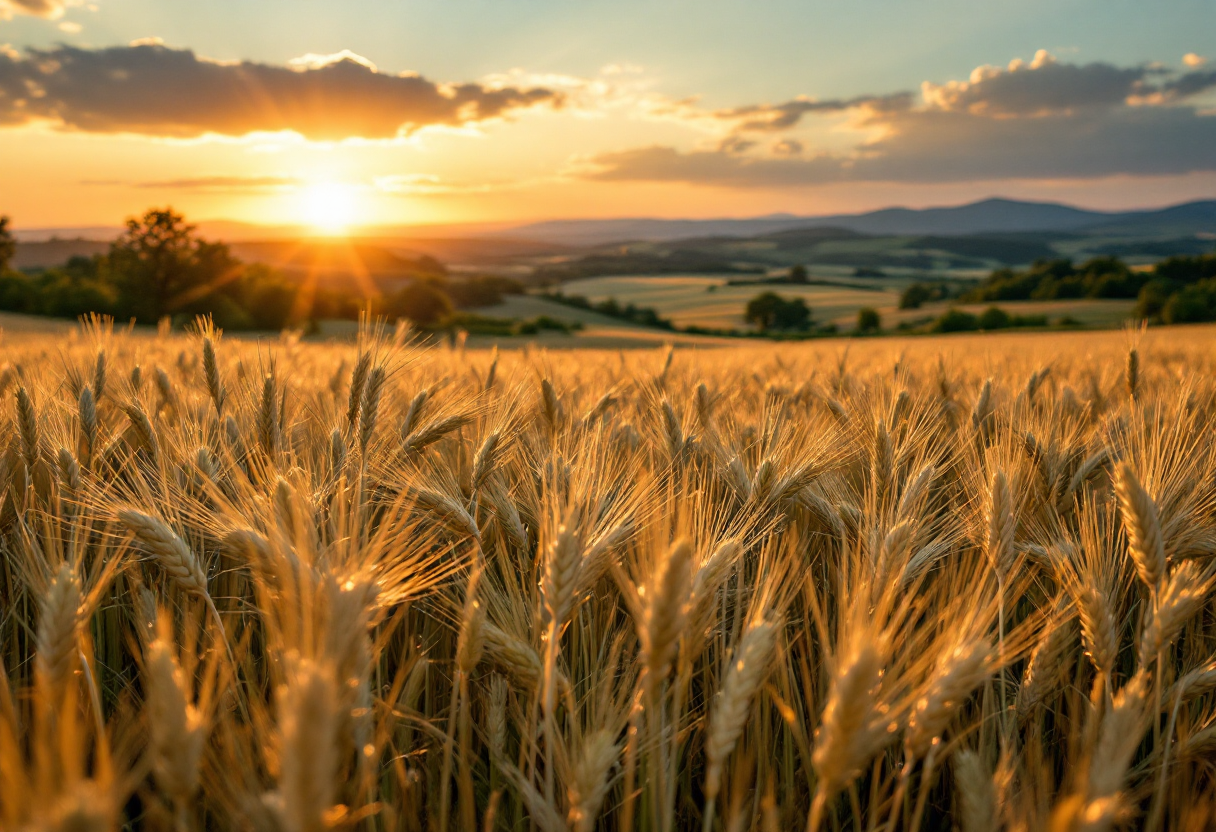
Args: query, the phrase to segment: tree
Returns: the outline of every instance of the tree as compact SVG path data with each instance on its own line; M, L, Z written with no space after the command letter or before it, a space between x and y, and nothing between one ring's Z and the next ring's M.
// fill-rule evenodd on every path
M803 265L799 264L791 268L788 275L788 282L796 284L807 284L809 276L807 268Z
M1014 319L1004 310L996 306L990 306L979 315L977 323L980 329L987 330L993 330L1006 328L1014 324Z
M0 271L0 310L13 312L34 313L38 311L38 296L37 287L23 274L19 272L6 272Z
M881 330L881 317L877 310L871 307L863 307L858 312L858 318L857 327L858 331L864 333L877 332Z
M1206 322L1216 319L1216 307L1213 303L1215 297L1213 281L1205 281L1185 287L1170 296L1164 306L1161 316L1167 324L1181 323Z
M128 219L125 233L112 244L108 260L109 275L118 292L120 313L145 321L154 321L163 316L178 312L202 311L207 297L240 276L240 265L231 255L226 244L205 242L194 235L195 227L186 224L183 216L167 208L149 210L140 218Z
M9 228L10 218L7 216L0 215L0 274L6 271L15 253L15 240Z
M900 309L919 309L923 303L927 302L933 299L933 293L930 287L921 283L913 283L908 286L901 295L899 306Z
M390 317L406 318L420 326L431 326L441 322L452 315L452 304L446 295L428 282L417 280L412 282L390 298L386 305L386 311Z
M937 319L933 325L932 330L936 332L951 332L974 331L979 327L977 316L956 308L951 308Z
M810 325L811 311L800 297L788 301L773 292L766 292L752 298L746 305L744 319L762 331L774 330L790 330L805 329Z

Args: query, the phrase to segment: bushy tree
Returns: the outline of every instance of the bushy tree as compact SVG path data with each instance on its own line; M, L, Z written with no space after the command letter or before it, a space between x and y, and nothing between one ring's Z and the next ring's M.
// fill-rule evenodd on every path
M807 328L811 320L811 310L801 298L787 300L772 292L765 292L751 299L746 306L744 319L762 331L775 330L798 330Z
M117 291L121 313L145 322L157 321L164 315L199 311L200 302L240 276L241 268L224 244L203 241L194 235L195 227L185 223L184 217L170 208L149 210L140 218L128 219L125 233L111 245L108 261L109 275Z
M951 308L934 322L933 331L946 333L951 332L973 331L979 327L977 316L956 308Z
M863 333L871 333L881 331L881 317L878 311L871 307L863 307L858 311L857 330Z
M788 282L796 284L807 284L809 277L808 270L804 265L798 264L791 268L788 275Z
M54 317L75 318L91 313L114 315L116 305L116 294L112 286L87 274L81 274L65 267L61 269L51 269L42 273L33 281L37 291L37 311L41 314Z
M0 273L5 272L8 268L10 262L15 254L15 240L9 228L10 218L7 216L0 215Z
M385 312L391 318L405 318L420 326L431 326L437 324L450 317L453 311L451 303L447 295L427 281L416 280L411 283L389 298L385 304Z
M1189 323L1206 322L1216 320L1216 278L1189 285L1169 296L1161 312L1161 318L1167 323Z
M929 289L925 284L919 283L914 283L905 288L901 295L899 303L899 309L919 309L921 305L931 299L931 294Z
M12 271L0 271L0 310L12 312L27 313L38 313L38 293L37 288L23 273Z
M1006 328L1010 326L1013 322L1010 315L1004 310L996 306L990 306L981 313L978 319L979 328L985 330L993 330Z

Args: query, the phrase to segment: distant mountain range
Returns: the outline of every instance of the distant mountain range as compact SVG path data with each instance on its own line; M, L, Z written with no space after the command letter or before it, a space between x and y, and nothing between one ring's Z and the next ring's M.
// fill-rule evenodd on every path
M866 213L819 216L774 215L742 219L682 220L634 218L599 220L560 220L526 224L498 234L558 244L590 246L621 242L651 241L656 242L709 237L751 237L791 230L830 227L874 235L924 235L957 236L988 233L1083 232L1088 235L1109 232L1114 235L1175 236L1216 233L1216 200L1197 201L1155 210L1123 212L1097 212L1056 203L1030 202L995 198L959 206L921 209L889 208Z
M1216 246L1216 200L1197 201L1154 210L1103 213L1056 203L992 199L959 206L921 209L891 208L865 213L822 216L773 215L755 218L706 220L629 218L545 221L510 227L499 224L408 226L365 228L351 241L369 252L373 246L387 256L414 259L426 254L458 268L494 265L527 268L546 258L566 259L584 252L613 256L616 247L638 243L667 250L666 271L678 264L671 252L682 251L688 269L710 255L725 263L746 260L777 266L791 262L851 264L855 266L929 268L944 262L955 267L1026 263L1041 257L1112 255L1142 260L1212 251ZM96 227L15 230L20 243L13 264L19 268L52 266L65 262L69 256L102 252L121 229ZM320 242L299 226L264 226L228 221L202 221L198 231L206 238L228 241L241 258L283 265L279 244L290 241ZM887 237L882 257L865 241ZM840 241L860 237L847 253ZM896 258L895 249L908 249ZM620 268L615 261L603 267Z

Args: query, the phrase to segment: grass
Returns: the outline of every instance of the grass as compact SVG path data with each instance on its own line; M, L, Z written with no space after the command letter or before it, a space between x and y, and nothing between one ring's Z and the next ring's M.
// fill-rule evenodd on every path
M902 310L898 308L899 294L909 281L902 278L830 278L859 284L857 289L834 285L728 285L723 277L688 275L591 278L563 284L560 290L565 294L582 295L596 301L614 296L619 302L652 308L679 326L693 325L721 329L748 329L742 318L747 302L762 291L771 290L785 297L802 297L811 308L814 319L821 323L834 323L844 332L856 325L858 309L871 306L880 312L884 328L896 327L901 321L913 322L938 317L950 307L949 303L924 304L920 309ZM1013 315L1044 315L1053 320L1067 316L1087 326L1115 326L1129 316L1134 305L1133 301L1078 299L1038 302L999 302L995 304ZM978 314L994 303L964 304L963 309Z
M950 302L927 303L916 309L899 309L895 307L880 309L884 326L895 326L904 321L911 323L940 316L951 308L957 308L977 316L993 305L1013 316L1044 316L1051 322L1067 317L1083 325L1094 327L1113 327L1130 318L1137 303L1132 300L1082 299L1045 301L1003 301L962 304Z
M423 348L369 326L347 345L122 332L97 321L71 334L7 333L0 392L7 403L0 468L0 829L771 830L1201 829L1216 823L1216 441L1216 329L953 337L622 352Z
M896 289L876 290L867 286L855 289L838 286L808 285L729 285L720 277L690 275L593 278L563 284L560 289L564 294L585 296L596 301L614 296L619 302L652 308L679 326L693 325L721 329L747 329L742 315L748 301L763 291L774 291L786 298L802 297L811 308L816 320L821 322L843 317L854 323L858 309L865 306L896 306L900 295ZM868 284L881 285L872 279Z

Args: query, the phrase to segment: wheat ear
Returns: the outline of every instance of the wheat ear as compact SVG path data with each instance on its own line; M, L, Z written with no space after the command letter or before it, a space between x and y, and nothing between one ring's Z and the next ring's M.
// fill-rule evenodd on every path
M1141 581L1152 590L1156 592L1165 573L1166 565L1165 545L1156 505L1139 481L1129 465L1123 464L1118 471L1115 486L1124 527L1127 534L1129 551Z
M371 353L364 352L360 354L352 374L346 415L348 429L353 430L361 406L364 387L371 364Z
M118 510L117 518L155 559L179 588L189 594L209 599L206 576L201 563L187 544L163 520L132 509Z
M327 816L333 806L339 765L340 692L331 669L325 665L297 656L288 656L288 680L279 689L276 701L280 742L279 808L288 828L294 832L323 832L329 828Z
M77 652L77 633L80 622L82 592L78 576L66 562L61 566L40 602L38 624L35 632L36 664L37 674L47 681L53 691L60 691L71 675Z
M601 807L611 786L611 773L619 758L621 747L616 738L616 732L609 729L600 729L583 738L580 752L573 766L569 795L570 809L568 817L573 832L593 832Z
M966 749L954 754L955 791L960 832L996 832L999 828L999 818L997 801L993 780L977 752Z
M180 813L185 811L199 787L199 772L207 735L207 728L202 714L192 701L191 686L178 662L170 636L163 625L157 638L149 646L145 655L144 677L147 700L149 747L154 775L158 785Z
M22 453L28 467L32 470L39 456L39 437L37 413L30 397L24 386L17 388L16 399L18 426Z
M875 722L879 704L877 693L882 677L884 663L880 649L872 642L855 637L855 643L839 662L831 680L828 699L817 732L812 761L818 780L808 825L809 832L816 832L828 800L856 776L877 750L884 732Z
M745 727L755 697L766 677L772 660L779 626L777 622L762 620L752 624L744 634L731 659L730 668L715 701L711 712L706 743L706 777L704 790L708 805L703 826L706 831L712 828L713 811L720 788L724 763L734 749Z
M203 339L203 365L205 382L207 386L208 393L216 410L217 416L222 418L226 395L222 379L219 370L212 338L209 336Z

